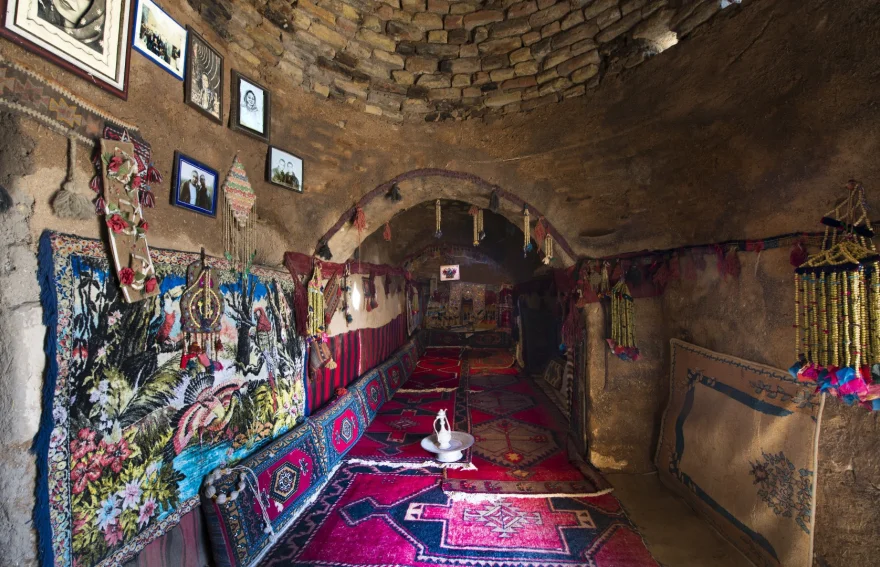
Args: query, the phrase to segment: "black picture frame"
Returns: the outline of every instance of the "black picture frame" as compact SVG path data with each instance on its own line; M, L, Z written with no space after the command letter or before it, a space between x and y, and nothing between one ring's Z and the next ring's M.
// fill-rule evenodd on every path
M266 169L265 173L267 182L273 185L279 186L298 193L304 193L304 160L291 152L275 146L269 146L266 161ZM273 169L273 165L277 163L280 158L286 161L292 161L292 166L294 181L299 173L298 183L298 186L293 183L289 184L279 180L274 174Z
M271 93L265 86L232 68L231 73L231 81L230 128L269 144L271 135ZM242 88L242 82L246 82L249 86L258 89L262 94L262 116L263 132L242 123L241 102ZM248 88L249 92L253 90Z
M53 44L46 30L53 31L51 23L42 31L30 30L18 25L16 14L20 14L20 6L37 8L38 0L0 0L0 35L27 50L76 75L94 85L122 99L127 101L130 70L132 21L134 13L134 0L117 0L115 5L120 9L114 12L119 18L109 23L119 36L118 44L114 46L115 52L115 63L112 77L104 71L90 65L82 56L78 57L73 51L90 52L80 46L66 51L60 47L58 43ZM109 14L104 15L109 19Z
M187 25L187 46L184 85L184 93L185 103L218 124L223 124L224 93L224 57L191 27ZM206 95L203 99L201 89L194 89L193 84L195 72L206 76L209 83L209 90L214 96ZM207 54L201 52L202 47L207 50ZM212 110L208 111L209 105Z
M172 205L192 211L210 217L216 217L220 186L219 174L216 170L188 156L179 151L175 151L172 183L170 193ZM199 196L192 199L181 199L181 192L186 182L190 180L193 171L211 175L213 179L210 208L203 206L206 202L199 206Z

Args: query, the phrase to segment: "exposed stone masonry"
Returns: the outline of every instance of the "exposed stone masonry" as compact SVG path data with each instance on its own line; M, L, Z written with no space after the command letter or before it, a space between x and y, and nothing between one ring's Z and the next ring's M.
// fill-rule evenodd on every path
M228 43L231 52L254 66L266 69L284 83L300 86L321 96L342 100L369 113L399 121L410 115L430 121L481 117L487 114L526 111L572 97L582 96L599 85L604 76L619 73L662 51L713 17L721 8L720 0L297 0L187 0Z

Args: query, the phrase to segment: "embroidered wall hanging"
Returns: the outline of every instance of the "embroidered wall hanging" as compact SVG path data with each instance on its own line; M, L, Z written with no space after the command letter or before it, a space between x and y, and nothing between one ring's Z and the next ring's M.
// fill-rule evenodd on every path
M214 260L225 306L219 329L222 345L208 365L197 357L184 364L181 294L187 286L187 268L199 255L165 250L151 250L159 280L156 297L128 304L114 281L102 242L46 232L40 242L39 265L45 321L49 330L47 353L50 363L43 394L44 418L35 445L39 473L35 517L44 565L71 567L75 565L119 565L173 526L198 503L197 495L204 475L223 463L236 461L292 428L305 410L303 375L306 344L294 333L293 284L287 273L255 267L249 275L232 272L227 261Z
M236 154L223 186L226 208L224 219L224 243L227 260L234 264L236 270L247 273L255 255L256 244L254 235L255 223L255 208L256 195L249 181L244 167Z
M125 140L103 139L100 144L100 156L105 205L104 211L116 273L126 302L132 303L159 294L159 286L146 238L148 224L144 217L140 200L141 166L135 156L134 144Z
M327 283L324 286L323 294L324 298L324 318L325 328L329 326L332 319L339 306L342 292L338 273L334 272L328 279Z

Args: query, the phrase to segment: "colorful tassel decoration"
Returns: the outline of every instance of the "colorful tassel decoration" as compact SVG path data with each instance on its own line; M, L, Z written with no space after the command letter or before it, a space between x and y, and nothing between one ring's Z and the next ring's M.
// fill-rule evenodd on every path
M152 162L149 165L146 176L147 183L152 184L162 183L163 178L159 171Z
M535 241L539 252L543 250L545 237L547 235L547 231L545 225L545 221L542 215L538 220L535 227L534 232Z
M435 232L434 236L438 239L442 237L441 224L441 202L438 198L435 203Z
M788 370L798 381L817 383L817 391L830 393L850 404L858 404L873 410L880 410L880 379L871 373L880 361L880 257L870 236L873 232L866 208L864 187L852 180L847 186L849 196L825 216L822 222L826 226L821 250L800 263L795 272L795 344L798 361ZM793 264L801 258L803 246L799 241L791 251L790 260Z
M149 208L154 208L155 206L154 196L152 192L149 187L145 187L139 191L139 199L142 206Z
M390 242L392 239L392 234L390 226L390 222L386 222L385 225L383 233L383 238L386 242Z
M102 179L101 175L97 175L92 178L89 184L89 186L94 192L98 193L102 193L103 188Z

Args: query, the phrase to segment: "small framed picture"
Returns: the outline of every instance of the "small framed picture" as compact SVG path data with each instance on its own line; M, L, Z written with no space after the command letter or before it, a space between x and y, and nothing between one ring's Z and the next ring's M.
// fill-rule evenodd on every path
M440 267L440 281L451 281L460 280L460 270L459 265L445 265Z
M215 170L177 151L175 155L175 170L171 190L171 204L205 215L215 217L217 208L218 190L218 175Z
M217 123L222 124L223 90L223 56L207 43L191 26L187 26L187 46L184 85L186 103Z
M133 0L0 0L0 12L2 19L0 35L123 99L127 99L132 25Z
M276 147L270 146L267 158L267 165L266 180L274 185L278 185L297 192L303 193L303 163L302 159L286 151L280 149Z
M233 69L231 73L232 91L232 102L230 124L231 128L268 143L270 139L271 99L270 92L263 86Z
M177 78L183 80L184 76L186 49L187 30L173 19L156 4L151 0L137 0L135 16L133 39L133 47L138 51Z

